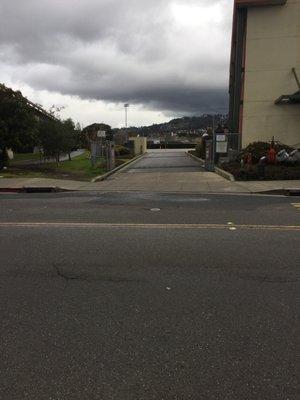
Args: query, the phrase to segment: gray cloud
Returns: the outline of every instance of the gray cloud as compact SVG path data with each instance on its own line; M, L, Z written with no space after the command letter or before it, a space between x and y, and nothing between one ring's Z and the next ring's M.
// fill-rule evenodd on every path
M0 70L9 71L12 80L26 83L36 89L44 89L91 99L96 99L113 102L129 102L143 105L147 108L189 114L225 110L227 102L228 62L230 39L230 29L231 1L225 0L173 0L126 0L25 0L0 0L0 13L2 22L0 26ZM214 19L214 15L208 15L204 7L200 26L186 23L176 19L174 15L174 5L210 6L212 14L217 11L211 7L217 6L222 17Z

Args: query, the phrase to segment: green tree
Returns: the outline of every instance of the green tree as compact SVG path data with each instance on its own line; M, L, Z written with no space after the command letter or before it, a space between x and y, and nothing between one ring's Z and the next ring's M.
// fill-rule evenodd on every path
M39 144L43 151L45 158L55 158L56 162L59 163L61 155L66 153L66 146L64 136L64 129L63 125L60 121L54 120L42 120L39 125Z
M87 133L83 130L82 129L79 123L77 123L75 127L76 132L78 140L78 145L80 148L87 149L88 151L89 147L89 143L87 135Z
M71 153L74 149L78 147L79 142L79 138L78 133L76 130L75 124L71 118L68 119L62 122L63 138L62 150L69 156L69 160L71 160Z
M0 169L4 164L3 159L4 159L8 149L17 150L23 147L33 147L37 142L37 129L38 121L33 110L29 107L26 100L20 92L16 92L3 86L0 86L0 156L3 160L0 164Z
M64 121L54 120L45 120L40 122L39 129L39 143L41 148L43 149L44 155L47 158L55 158L56 162L59 163L61 155L69 154L69 160L71 160L71 152L75 149L79 147L80 141L80 136L75 124L71 118Z

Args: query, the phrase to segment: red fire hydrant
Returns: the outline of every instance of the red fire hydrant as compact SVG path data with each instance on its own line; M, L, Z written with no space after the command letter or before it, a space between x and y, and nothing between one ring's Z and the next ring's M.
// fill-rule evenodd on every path
M271 164L275 164L276 162L276 155L277 155L276 151L274 147L271 147L268 152L268 162Z

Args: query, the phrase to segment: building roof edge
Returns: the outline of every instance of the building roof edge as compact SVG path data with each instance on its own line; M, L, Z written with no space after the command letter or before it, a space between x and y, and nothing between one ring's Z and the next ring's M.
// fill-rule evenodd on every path
M264 6L268 6L285 5L287 1L288 0L235 0L235 7L240 8L257 7Z

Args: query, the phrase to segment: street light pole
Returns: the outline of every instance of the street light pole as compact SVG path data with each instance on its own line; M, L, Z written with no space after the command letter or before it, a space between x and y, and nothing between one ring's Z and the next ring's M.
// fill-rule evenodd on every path
M215 127L215 114L213 114L212 117L212 150L212 169L213 171L215 166L216 150L216 144Z
M129 105L127 102L125 105L124 103L125 113L125 128L129 127L128 126L128 111Z

